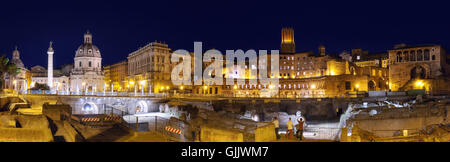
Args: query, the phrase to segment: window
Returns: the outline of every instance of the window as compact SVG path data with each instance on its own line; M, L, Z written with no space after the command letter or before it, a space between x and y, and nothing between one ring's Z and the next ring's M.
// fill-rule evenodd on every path
M347 90L351 90L351 82L345 82L345 89Z
M403 60L402 53L400 52L397 53L397 58L398 58L397 62L402 62Z
M405 51L404 50L403 55L402 57L404 62L407 62L409 59L408 55L409 57L408 52L409 51Z
M432 60L436 60L436 59L435 55L432 55Z
M80 60L79 65L80 68L82 66L82 62Z
M429 61L430 59L430 51L431 50L428 49L424 50L424 59L425 61Z
M92 65L91 61L89 61L89 67L93 66Z
M416 58L415 51L411 51L409 57L410 55L409 60L412 61L416 61Z
M417 53L417 61L423 61L423 51L422 50L418 50Z

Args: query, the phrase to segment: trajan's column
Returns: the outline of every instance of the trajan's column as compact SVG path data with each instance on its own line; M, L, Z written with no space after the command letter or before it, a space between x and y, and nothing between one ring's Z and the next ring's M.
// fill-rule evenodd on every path
M48 83L47 83L50 89L52 90L53 88L53 57L54 51L52 47L52 42L50 42L50 44L49 48L47 52L48 56Z

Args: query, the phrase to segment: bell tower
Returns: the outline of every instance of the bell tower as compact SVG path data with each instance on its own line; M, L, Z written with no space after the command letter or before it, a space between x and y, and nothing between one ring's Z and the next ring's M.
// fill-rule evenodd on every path
M281 52L282 54L286 54L295 53L295 48L294 33L294 29L292 28L282 28L282 37L281 48Z

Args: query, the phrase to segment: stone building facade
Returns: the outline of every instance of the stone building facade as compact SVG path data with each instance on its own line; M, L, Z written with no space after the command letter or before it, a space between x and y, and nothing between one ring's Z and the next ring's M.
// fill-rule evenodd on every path
M85 92L89 92L93 93L98 92L102 92L104 85L104 75L102 71L102 59L100 51L97 46L93 45L92 40L92 36L88 31L84 36L84 43L77 49L75 53L74 64L74 68L70 75L70 91L78 93Z
M71 73L66 70L71 70L72 65L66 65L59 69L54 69L53 72L53 84L54 90L59 91L64 91L68 92L70 85L70 74ZM30 73L31 71L32 81L30 87L31 88L35 87L36 83L41 84L47 84L48 82L48 74L47 69L41 66L37 65L37 66L32 67Z
M125 91L126 89L126 85L128 74L128 61L125 60L118 63L104 67L105 81L108 92L109 90L110 92L112 87L115 91Z
M18 69L20 69L20 71L17 75L13 76L6 75L5 78L6 88L10 88L15 90L18 91L24 91L28 89L31 82L31 78L29 74L29 70L25 67L21 59L20 58L20 53L18 49L16 47L12 54L12 56L11 63L15 64Z
M171 73L174 66L171 62L171 55L172 51L166 43L153 42L133 52L128 55L128 82L126 86L130 91L135 90L141 92L143 88L144 92L158 93L166 91L170 91L172 87L171 77Z
M388 90L388 68L383 68L381 64L376 66L359 66L355 63L344 60L338 56L326 53L325 46L320 45L317 54L311 51L305 52L295 52L295 46L293 32L287 29L282 29L282 35L281 52L279 56L279 76L267 76L270 77L279 77L279 90L278 97L286 98L305 98L328 97L335 97L348 96L350 92L365 91L381 91ZM269 88L269 85L258 84L253 86L248 83L255 77L248 75L251 67L247 67L243 68L226 69L224 80L228 77L236 77L237 71L244 71L244 79L248 81L243 85L233 85L207 86L205 85L193 87L193 94L198 95L214 96L217 95L221 96L248 97L262 97L262 90ZM360 53L360 57L355 57L354 60L370 59L361 49L352 51L355 53ZM271 67L270 63L267 67ZM270 74L270 69L267 73Z
M447 63L446 62L446 55L445 50L442 46L438 45L422 45L418 46L401 46L391 50L389 50L389 67L390 89L394 91L414 89L424 89L428 91L432 89L436 89L439 87L432 87L431 84L424 84L419 81L423 80L438 79L442 77L447 76L449 72Z

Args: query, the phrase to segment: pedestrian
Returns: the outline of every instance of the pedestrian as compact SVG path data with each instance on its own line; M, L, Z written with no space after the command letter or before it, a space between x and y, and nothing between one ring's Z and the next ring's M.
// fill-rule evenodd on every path
M287 126L286 137L287 139L291 139L290 138L293 134L293 125L294 127L292 120L291 122L291 118L290 117L288 123L287 121Z
M305 120L304 122L303 118L299 118L297 130L297 137L300 139L298 140L302 140L303 138L303 132Z
M275 130L276 138L279 139L279 122L276 116L275 118L274 116L273 123L275 127Z

